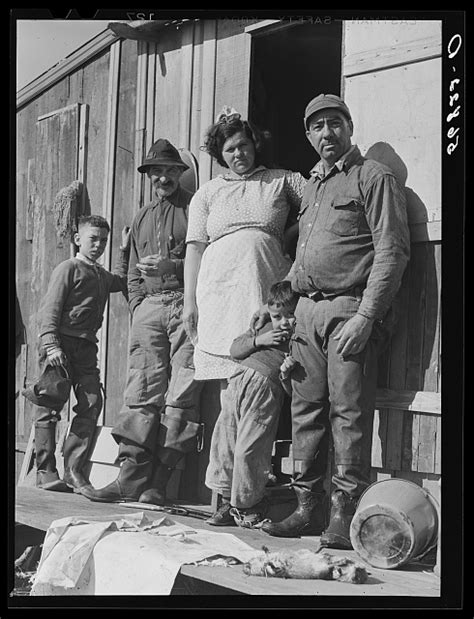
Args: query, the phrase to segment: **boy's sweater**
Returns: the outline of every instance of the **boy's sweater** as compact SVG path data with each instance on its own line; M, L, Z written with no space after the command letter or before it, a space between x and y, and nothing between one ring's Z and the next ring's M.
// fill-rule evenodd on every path
M60 334L83 338L97 343L96 334L102 323L105 306L111 292L122 292L126 297L127 289L126 262L128 258L127 252L122 251L120 263L113 273L108 271L98 264L90 264L76 257L63 261L53 270L47 292L42 301L39 313L40 317L39 334L41 345L52 344L61 345Z
M231 356L241 364L247 367L252 368L268 378L275 383L283 386L288 393L289 381L280 381L280 367L284 360L285 354L289 353L289 341L286 341L277 346L255 346L255 342L256 336L267 332L273 329L272 323L268 322L254 335L250 329L235 339L232 344L230 350Z

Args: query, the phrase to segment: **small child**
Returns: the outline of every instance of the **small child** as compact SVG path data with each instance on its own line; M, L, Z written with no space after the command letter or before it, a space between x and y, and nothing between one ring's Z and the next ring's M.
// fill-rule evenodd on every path
M210 460L206 474L206 485L219 494L220 506L207 523L215 526L236 525L250 529L262 522L268 510L268 504L265 498L265 489L271 469L271 456L285 391L291 395L290 374L295 362L289 354L289 346L295 323L295 311L299 295L292 290L289 280L273 284L267 300L271 321L263 326L256 334L250 329L234 340L230 350L232 357L240 362L242 367L229 380L227 389L222 393L222 408L213 432L210 449Z
M105 306L110 292L122 292L127 299L127 274L129 254L129 228L123 228L119 263L113 273L96 263L105 250L110 230L108 222L102 216L92 215L80 218L73 239L78 248L76 256L60 263L52 273L47 292L40 305L39 346L40 365L64 366L72 382L77 402L74 408L75 414L64 447L64 480L59 479L55 457L55 429L61 411L37 405L35 412L35 444L37 473L36 485L47 490L81 492L81 488L89 484L81 471L89 450L102 404L101 386L97 358L97 333L102 323Z

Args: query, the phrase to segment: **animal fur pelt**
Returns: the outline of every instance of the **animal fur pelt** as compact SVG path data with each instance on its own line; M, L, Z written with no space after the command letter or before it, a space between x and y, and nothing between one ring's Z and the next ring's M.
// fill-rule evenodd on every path
M245 563L243 567L244 574L280 578L316 579L335 580L357 584L365 583L368 577L368 573L365 567L346 557L333 556L327 553L302 549L294 551L288 550L269 552L267 548L263 546L263 551Z

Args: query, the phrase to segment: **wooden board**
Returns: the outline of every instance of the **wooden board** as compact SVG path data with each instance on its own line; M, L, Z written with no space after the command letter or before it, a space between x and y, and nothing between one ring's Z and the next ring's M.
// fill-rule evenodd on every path
M137 82L137 58L136 51L137 43L133 41L123 41L120 59L120 79L118 87L118 100L116 136L111 200L110 205L110 221L111 229L108 246L111 270L115 267L119 254L119 247L121 243L121 231L124 226L130 226L136 211L133 202L133 185L135 174L134 150L135 146L135 109ZM127 378L126 374L128 357L128 336L130 317L127 301L122 293L112 293L109 298L107 309L108 320L101 330L107 329L106 364L106 379L105 383L106 399L103 422L108 426L113 426L123 405L123 394Z
M440 596L440 580L432 573L433 566L421 563L414 563L397 570L381 570L370 567L370 579L365 585L354 585L335 581L311 580L283 580L244 575L241 566L227 568L188 566L181 567L181 573L187 576L216 584L238 594L257 595L303 595L358 596L368 595L381 596L401 596L436 597ZM17 488L15 521L25 525L46 531L54 520L69 516L95 521L109 520L135 513L135 510L115 504L95 503L79 495L49 492L34 488ZM317 549L320 539L314 535L294 539L276 538L266 535L263 531L243 529L236 527L222 527L219 531L231 533L257 550L264 545L271 551L302 548ZM217 531L215 527L208 526L204 520L172 515L172 519L200 529ZM357 559L354 551L329 550L331 554ZM143 510L150 518L156 517L159 512ZM199 509L206 510L206 506L198 505Z

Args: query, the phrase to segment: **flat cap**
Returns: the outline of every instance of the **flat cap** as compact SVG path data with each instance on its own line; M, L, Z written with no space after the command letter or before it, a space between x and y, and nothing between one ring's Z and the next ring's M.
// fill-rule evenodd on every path
M320 94L309 102L305 110L304 121L305 128L308 130L307 123L311 115L321 110L331 108L339 109L350 121L351 117L349 109L342 99L339 96L331 94Z

